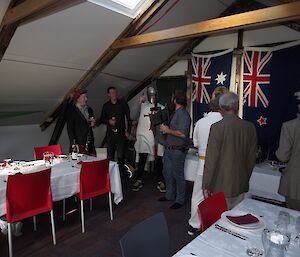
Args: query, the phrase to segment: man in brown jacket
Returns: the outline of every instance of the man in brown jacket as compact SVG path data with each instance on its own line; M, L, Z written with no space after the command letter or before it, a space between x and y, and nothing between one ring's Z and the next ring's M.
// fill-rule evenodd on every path
M300 115L296 119L283 123L281 131L280 142L278 150L276 151L276 155L278 159L284 162L288 162L287 166L284 170L282 174L279 189L279 193L286 196L287 207L293 209L300 211L300 147ZM300 114L300 91L299 93L298 100L298 104L299 112Z
M237 95L231 92L229 92L220 97L219 103L223 119L211 126L206 153L204 170L202 187L204 196L206 199L211 193L224 192L229 210L243 200L245 191L246 193L249 189L249 180L255 164L256 148L257 139L256 138L256 131L254 125L247 121L242 120L237 116L239 103L239 100Z

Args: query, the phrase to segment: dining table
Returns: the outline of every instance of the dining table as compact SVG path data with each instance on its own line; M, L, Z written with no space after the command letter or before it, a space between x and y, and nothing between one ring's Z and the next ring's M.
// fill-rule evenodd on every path
M300 246L299 242L296 242L296 233L295 222L298 217L300 217L300 212L275 205L252 199L246 198L239 204L230 211L234 213L247 214L252 214L259 218L261 225L256 229L245 229L238 226L235 226L227 220L226 215L222 215L222 217L202 233L176 253L173 257L244 257L249 256L247 250L255 249L259 250L261 254L260 256L265 256L263 249L262 234L264 229L275 230L279 212L282 211L289 213L291 218L291 222L288 228L291 233L291 242L286 251L286 257L300 257Z
M261 163L255 165L249 182L249 192L247 192L247 197L257 197L265 199L267 201L280 203L281 204L285 202L286 200L284 196L279 194L278 191L281 176L281 172L273 166L268 161ZM190 151L187 155L185 161L184 173L186 181L194 181L197 175L198 163L199 159L198 158L198 153L194 151Z
M53 201L58 201L69 198L79 192L79 185L81 162L88 162L100 160L100 158L89 156L83 156L80 161L69 158L55 158L50 166L47 167L44 160L38 160L27 162L14 162L0 169L0 216L5 215L6 211L6 195L7 179L9 175L13 175L17 173L24 173L22 174L37 172L51 167L51 188ZM115 204L119 204L123 199L122 186L118 164L113 161L109 161L109 172L111 188L111 192L113 193L113 199Z

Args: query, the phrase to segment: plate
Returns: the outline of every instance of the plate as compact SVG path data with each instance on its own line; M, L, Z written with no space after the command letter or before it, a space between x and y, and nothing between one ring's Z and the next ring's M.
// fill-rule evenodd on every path
M265 226L265 224L261 218L256 215L252 213L251 214L259 220L259 222L251 224L246 224L240 225L233 222L229 220L226 216L240 216L248 214L250 212L241 211L231 210L224 212L221 216L221 218L225 221L236 227L243 228L241 229L256 230L263 229Z

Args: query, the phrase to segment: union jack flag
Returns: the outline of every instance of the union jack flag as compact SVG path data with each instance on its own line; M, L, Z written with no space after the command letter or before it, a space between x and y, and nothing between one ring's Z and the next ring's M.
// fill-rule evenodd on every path
M262 104L264 108L267 108L269 104L269 101L261 86L270 84L270 74L263 72L263 70L266 65L270 60L272 56L272 50L265 53L261 51L244 51L244 72L243 79L245 88L243 94L244 100L244 104L247 103L249 107L253 107L258 108L258 101Z
M214 90L218 86L224 86L229 88L230 84L231 77L232 55L233 52L231 48L227 50L223 51L215 54L205 55L192 54L191 62L192 72L192 99L193 103L192 107L193 111L193 122L195 123L207 113L210 109L209 104L211 96Z
M300 60L300 41L277 46L270 48L254 48L248 47L244 49L244 72L243 76L244 82L244 95L243 118L253 123L256 128L258 140L258 144L267 153L270 160L276 160L275 153L278 147L281 127L283 122L296 118L297 114L297 104L294 94L298 89L300 81L299 58Z
M209 103L210 101L210 97L208 92L206 88L207 85L208 87L211 83L211 76L207 76L207 71L210 66L211 62L210 58L199 57L196 57L192 58L192 65L193 69L192 76L192 81L194 84L192 96L192 100L197 102L200 103Z

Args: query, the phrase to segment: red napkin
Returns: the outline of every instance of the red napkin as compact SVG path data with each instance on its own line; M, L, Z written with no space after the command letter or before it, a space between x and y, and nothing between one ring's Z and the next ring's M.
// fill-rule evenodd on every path
M246 215L238 216L226 216L230 221L236 224L240 225L244 225L258 223L259 221L259 219L254 216L250 214L244 214Z

